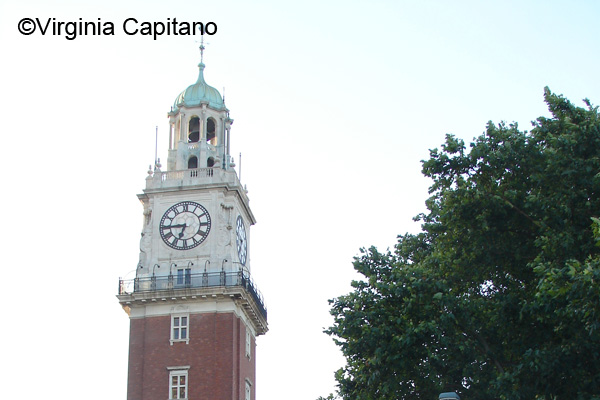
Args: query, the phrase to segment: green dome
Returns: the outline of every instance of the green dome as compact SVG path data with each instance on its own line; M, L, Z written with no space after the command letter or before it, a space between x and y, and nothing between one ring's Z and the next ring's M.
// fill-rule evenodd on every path
M218 90L208 85L204 80L203 71L205 67L204 63L199 63L199 74L196 84L191 85L179 94L175 100L173 108L175 112L181 106L190 107L196 107L203 103L208 103L208 106L214 109L224 109L225 107L222 97Z

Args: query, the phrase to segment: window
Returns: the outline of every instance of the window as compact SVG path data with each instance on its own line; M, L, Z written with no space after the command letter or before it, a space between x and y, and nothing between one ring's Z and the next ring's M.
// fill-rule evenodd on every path
M185 370L171 370L169 376L169 399L187 399L188 377L188 373L187 369Z
M246 357L251 358L251 342L252 336L250 331L247 327L246 329L246 341L245 345L246 353Z
M245 400L251 400L251 384L249 380L247 379L246 378L245 387Z
M195 156L191 156L188 161L188 169L194 169L198 168L198 158Z
M189 343L189 329L188 331L189 315L172 315L171 332L171 345L173 342L182 341Z
M188 126L189 128L188 142L191 143L200 141L199 140L199 129L200 125L199 118L195 116L191 118Z
M177 275L176 284L178 285L182 285L185 283L188 287L191 283L191 268L187 268L185 269L178 269L177 271Z
M212 118L208 118L207 122L206 123L207 130L206 139L209 143L215 146L217 145L216 128L215 120Z

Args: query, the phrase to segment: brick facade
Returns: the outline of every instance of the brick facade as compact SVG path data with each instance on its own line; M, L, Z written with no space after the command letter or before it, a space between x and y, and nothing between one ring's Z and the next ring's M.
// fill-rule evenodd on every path
M189 366L188 373L188 399L233 400L244 400L246 380L251 383L253 400L255 389L255 340L251 334L251 358L246 357L246 326L234 312L214 313L189 314L189 343L181 342L170 343L171 327L171 315L131 318L128 387L128 400L165 400L169 398L169 367Z

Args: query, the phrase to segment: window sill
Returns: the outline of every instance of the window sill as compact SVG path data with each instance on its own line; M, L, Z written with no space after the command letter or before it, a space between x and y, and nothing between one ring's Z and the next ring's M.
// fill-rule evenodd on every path
M189 338L187 339L172 339L171 338L170 343L171 347L174 343L182 343L189 344ZM185 400L187 399L182 399Z

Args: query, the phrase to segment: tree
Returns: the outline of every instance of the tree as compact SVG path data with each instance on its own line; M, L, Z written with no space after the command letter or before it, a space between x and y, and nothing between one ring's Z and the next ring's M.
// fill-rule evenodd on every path
M353 292L330 301L334 324L326 332L332 336L346 358L346 365L336 373L340 398L357 400L435 399L440 392L453 391L468 399L587 399L600 397L600 249L597 245L600 237L600 121L597 108L584 99L587 108L580 108L545 88L545 100L553 117L537 119L530 133L519 130L517 124L488 124L485 134L475 139L467 153L464 142L448 134L441 150L430 150L430 159L423 162L423 174L433 180L427 205L428 212L415 217L422 222L422 233L401 235L393 251L381 252L374 248L363 249L353 266L365 279L352 282Z

